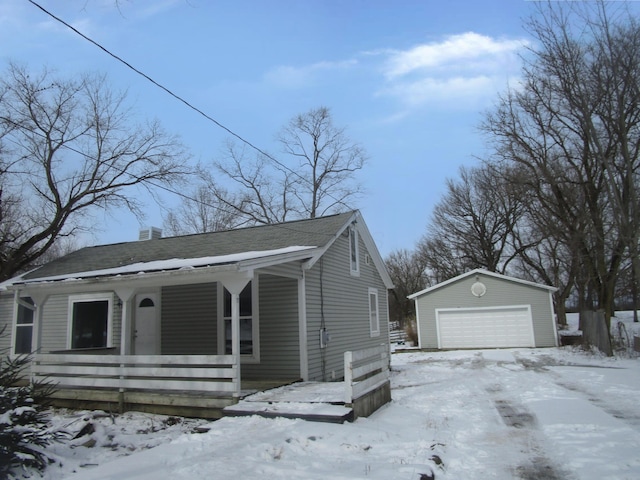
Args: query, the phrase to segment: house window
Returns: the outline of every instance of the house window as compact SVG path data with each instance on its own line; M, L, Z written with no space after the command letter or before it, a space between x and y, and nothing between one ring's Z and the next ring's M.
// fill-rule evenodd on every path
M258 360L259 355L258 340L257 305L257 281L255 280L248 283L239 295L239 319L240 341L240 353L243 357ZM222 335L223 341L224 354L232 354L231 307L232 295L226 288L221 287L222 293L222 313L224 330Z
M110 346L111 340L111 311L112 295L106 296L77 296L69 298L70 326L70 339L69 344L71 349L94 348L105 348Z
M33 346L33 338L34 316L35 306L33 300L29 297L23 297L18 300L14 342L14 354L27 354L32 352Z
M351 226L349 229L349 242L350 264L350 271L352 275L359 275L359 254L358 237L358 233L355 227Z
M380 335L379 309L378 300L378 294L377 289L369 288L368 294L369 298L369 310L370 332L372 337Z

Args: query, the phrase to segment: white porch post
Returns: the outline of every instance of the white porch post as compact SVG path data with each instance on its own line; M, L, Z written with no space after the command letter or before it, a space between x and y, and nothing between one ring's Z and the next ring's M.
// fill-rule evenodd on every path
M240 339L239 318L240 314L239 303L239 294L231 291L231 323L232 345L232 355L239 357L240 353Z
M240 334L239 320L240 314L239 297L241 292L249 282L253 276L253 272L241 274L230 275L221 280L222 284L231 293L231 324L232 346L232 354L235 358L237 363L238 381L237 390L234 395L240 396L241 387Z
M116 289L115 292L122 302L121 321L120 355L130 355L131 353L132 338L131 323L131 299L133 298L135 291L133 288L124 288L120 289Z
M32 343L33 351L40 353L42 346L42 332L43 310L44 305L48 299L49 295L38 293L26 292L32 299L36 307L33 329L32 336L33 334Z

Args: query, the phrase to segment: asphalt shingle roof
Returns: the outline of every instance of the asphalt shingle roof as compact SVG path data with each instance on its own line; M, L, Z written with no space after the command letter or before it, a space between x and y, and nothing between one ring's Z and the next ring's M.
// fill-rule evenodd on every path
M309 246L320 247L326 245L340 230L355 212L349 212L324 217L208 233L104 245L83 248L51 262L23 276L25 280L119 267L135 263L178 258L182 259L226 255L254 251L272 250L294 246Z

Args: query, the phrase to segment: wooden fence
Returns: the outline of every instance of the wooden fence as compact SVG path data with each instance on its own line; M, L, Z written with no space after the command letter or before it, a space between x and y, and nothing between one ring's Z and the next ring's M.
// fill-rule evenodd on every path
M344 355L345 381L345 403L352 406L356 416L366 416L390 400L389 363L389 347L387 343L378 346L356 351L347 351Z
M238 358L232 355L89 355L67 354L40 354L33 357L31 372L32 380L45 379L60 388L115 389L121 391L161 391L203 392L237 397L240 393L240 384Z

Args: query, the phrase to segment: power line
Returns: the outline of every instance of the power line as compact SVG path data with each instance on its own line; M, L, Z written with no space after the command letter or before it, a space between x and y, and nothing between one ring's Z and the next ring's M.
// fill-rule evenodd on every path
M80 36L100 49L110 56L150 82L186 106L242 142L248 146L305 182L310 184L315 188L312 182L287 166L263 150L230 129L203 111L155 80L151 77L135 67L94 40L81 32L71 25L46 9L33 0L27 0L27 1L58 22L64 25ZM336 198L326 190L322 192L334 200L339 204L346 206L342 200Z

